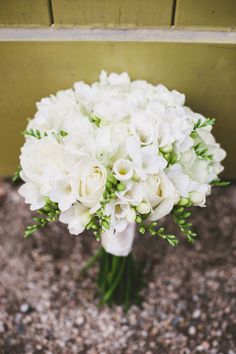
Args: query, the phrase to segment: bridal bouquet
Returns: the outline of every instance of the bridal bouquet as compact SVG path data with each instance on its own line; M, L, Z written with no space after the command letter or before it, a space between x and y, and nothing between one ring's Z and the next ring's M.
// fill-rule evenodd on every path
M187 210L191 206L204 207L212 185L224 185L217 176L223 169L221 162L225 156L225 152L215 140L211 132L214 120L194 112L184 105L185 96L176 90L170 91L162 85L154 85L142 80L131 81L127 73L109 75L103 71L98 82L89 85L83 82L74 83L73 89L62 91L41 100L37 105L37 112L28 125L24 133L26 141L21 150L20 161L20 176L25 183L18 190L32 210L38 210L39 216L34 218L34 223L26 228L25 235L27 237L50 222L58 220L67 225L71 235L79 235L85 230L92 230L97 240L101 242L102 247L94 258L100 257L99 287L102 295L102 301L109 304L115 302L128 304L133 301L138 293L139 280L138 271L131 253L136 227L141 234L148 233L166 240L171 246L176 246L178 242L177 238L158 225L159 220L171 213L175 221L189 242L194 242L196 235L187 219L191 213Z

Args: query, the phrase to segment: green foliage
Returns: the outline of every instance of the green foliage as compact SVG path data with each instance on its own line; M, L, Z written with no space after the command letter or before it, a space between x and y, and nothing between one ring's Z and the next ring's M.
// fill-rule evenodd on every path
M215 119L213 118L206 118L206 120L205 121L201 121L201 119L197 119L199 120L194 124L193 132L192 130L191 135L192 138L196 138L198 137L198 133L197 133L196 129L201 128L203 128L207 126L211 126L215 124Z
M27 136L31 136L35 138L40 139L47 136L48 134L45 132L43 133L38 130L39 129L34 130L32 129L28 129L30 130L25 130L23 133L23 135Z
M36 130L30 129L29 130L25 130L23 133L23 135L27 136L31 136L38 139L42 139L43 137L47 137L48 135L48 133L46 132L40 132L37 128ZM67 136L69 134L66 131L62 130L61 129L58 133L52 132L52 133L58 141L59 140L62 138Z
M62 137L66 137L68 134L66 131L60 130L59 135Z
M178 154L174 151L172 146L166 148L164 147L159 150L159 153L165 158L168 163L168 167L169 166L173 165L178 162L179 158Z
M87 230L92 230L97 240L99 241L101 236L101 233L109 229L110 227L110 216L105 215L105 208L108 203L113 199L116 198L116 192L119 191L124 191L126 187L126 186L118 181L112 173L108 176L105 187L105 190L103 194L103 199L100 204L101 204L101 206L94 215L91 220L86 227Z
M213 155L209 154L208 153L208 149L203 143L199 142L198 144L194 145L194 147L193 147L195 151L198 156L204 159L212 160L213 159Z
M157 236L168 241L169 244L174 247L177 246L178 242L179 242L176 237L175 235L169 234L166 233L164 228L163 227L159 228L157 228L157 222L153 222L149 224L145 224L144 222L147 218L148 214L145 215L141 214L137 214L136 218L136 222L140 225L138 229L139 233L144 234L147 232L149 232L151 236Z
M179 158L178 154L174 152L174 149L173 151L165 153L162 153L163 157L167 160L168 166L174 165L174 164L178 162Z
M205 121L201 121L201 119L198 119L198 120L194 125L193 131L191 133L191 137L194 139L198 139L199 140L200 137L197 131L198 128L203 128L207 126L211 126L214 125L215 121L215 119L208 118L207 117ZM205 144L201 141L199 142L198 140L197 144L193 146L194 149L196 153L199 157L204 159L211 160L213 159L213 155L209 154L208 153L208 149Z
M213 186L219 186L224 187L229 185L231 183L228 181L224 181L220 179L216 179L214 180L210 183L212 187Z
M20 180L21 180L20 174L21 170L22 170L20 166L17 166L17 168L15 172L14 173L13 177L12 178L12 182L16 182Z
M198 129L199 128L203 128L207 126L211 126L215 124L215 119L213 118L206 118L206 120L205 121L201 121L201 119L197 119L199 120L194 124L194 130Z
M93 113L90 113L89 116L89 120L93 123L98 127L99 127L101 121L102 120Z
M36 217L32 219L36 222L32 225L29 225L26 229L24 235L25 239L26 238L30 236L36 231L47 225L48 223L56 221L58 219L60 212L59 207L58 209L58 204L53 202L48 199L47 200L45 206L37 211L40 214L44 216L40 217Z
M185 198L181 198L179 203L173 208L172 212L174 219L175 222L179 227L182 233L186 235L189 242L190 243L194 243L197 235L196 233L192 231L192 224L187 221L187 217L188 219L191 215L191 211L190 213L187 208L191 206L191 202L189 201Z

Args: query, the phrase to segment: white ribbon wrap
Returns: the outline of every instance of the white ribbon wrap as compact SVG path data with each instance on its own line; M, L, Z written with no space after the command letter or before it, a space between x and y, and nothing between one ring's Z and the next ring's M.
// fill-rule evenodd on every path
M135 235L135 223L129 223L126 229L122 232L117 232L113 229L108 230L101 234L101 243L105 250L107 252L115 256L127 256L131 252L134 239Z

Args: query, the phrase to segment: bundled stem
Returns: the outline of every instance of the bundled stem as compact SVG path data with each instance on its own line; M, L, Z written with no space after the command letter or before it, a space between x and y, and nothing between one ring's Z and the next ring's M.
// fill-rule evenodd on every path
M142 287L142 282L140 269L138 269L134 261L132 254L130 254L126 257L114 256L108 253L102 248L100 255L100 266L98 280L98 285L100 292L101 296L101 300L100 304L106 304L110 306L113 304L118 304L123 305L127 311L131 304L138 303L140 302L140 297L139 293Z

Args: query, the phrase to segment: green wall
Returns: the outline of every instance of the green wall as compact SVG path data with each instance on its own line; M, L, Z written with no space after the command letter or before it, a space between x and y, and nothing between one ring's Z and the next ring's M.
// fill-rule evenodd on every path
M84 80L90 83L96 79L102 69L119 72L128 71L133 79L145 79L153 83L162 83L171 89L177 89L187 94L187 103L191 108L217 120L214 132L217 138L228 153L228 157L226 161L225 177L231 178L236 177L236 167L234 161L236 142L235 136L236 88L236 45L189 44L167 43L75 42L0 42L0 75L1 79L0 90L0 118L1 122L0 139L0 175L11 175L17 166L20 147L24 140L20 132L24 129L27 117L33 117L35 110L35 102L46 96L59 90L69 88L75 81Z
M35 110L35 102L58 90L70 87L75 81L82 80L91 82L97 79L100 71L104 69L108 71L128 71L133 79L142 78L155 83L161 82L171 89L177 89L187 94L187 102L193 109L216 119L215 135L227 151L225 177L236 178L236 167L234 161L236 142L234 135L236 128L235 118L236 106L236 45L204 44L186 43L149 43L147 37L147 42L46 42L0 41L0 176L12 174L18 163L19 150L24 138L20 133L24 128L28 117L33 117ZM70 27L151 28L182 29L186 31L192 29L230 32L236 28L236 0L0 0L0 27L43 27L47 28Z

